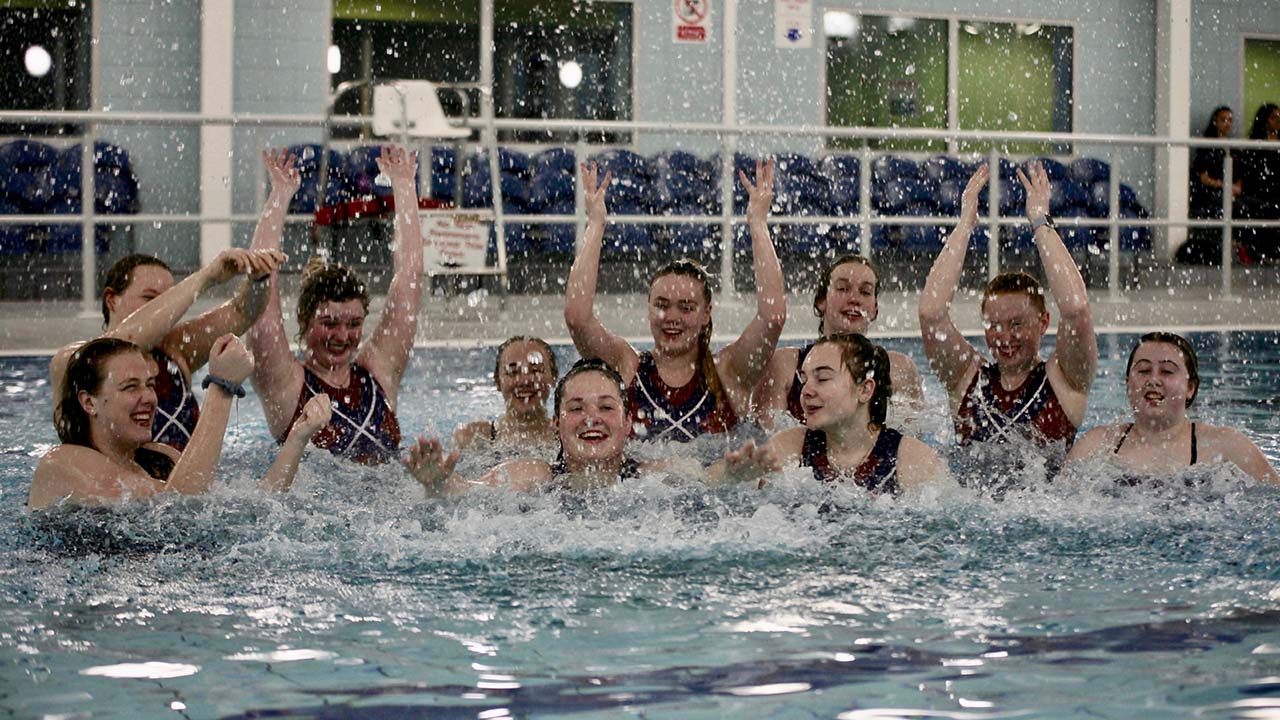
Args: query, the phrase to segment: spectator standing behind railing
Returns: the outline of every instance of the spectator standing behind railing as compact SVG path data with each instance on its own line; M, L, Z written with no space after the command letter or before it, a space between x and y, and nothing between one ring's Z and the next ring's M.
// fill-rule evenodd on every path
M919 316L924 348L931 366L947 392L960 446L971 446L980 459L989 460L1012 455L1007 443L1029 443L1057 465L1073 441L1084 416L1097 362L1097 346L1085 282L1048 215L1050 184L1039 162L1017 172L1026 193L1025 211L1032 228L1037 251L1060 314L1056 349L1046 361L1040 357L1041 342L1051 323L1042 287L1034 277L1022 271L1000 273L985 288L981 309L986 342L994 361L988 361L960 332L950 316L950 306L959 284L970 233L977 223L979 196L990 172L985 165L978 169L963 192L961 216L930 271L920 299ZM986 465L987 482L1002 474ZM994 444L1002 446L998 451L985 451Z
M1195 150L1192 158L1189 181L1189 217L1193 219L1214 219L1223 217L1224 164L1229 156L1234 159L1236 152L1220 147L1202 147ZM1192 264L1218 264L1221 260L1221 246L1222 232L1218 227L1191 228L1188 241L1177 250L1177 261ZM1219 139L1231 137L1235 117L1230 107L1220 106L1214 110L1202 133L1202 137ZM1238 198L1242 191L1242 181L1236 167L1233 171L1232 196Z
M1239 167L1242 184L1241 210L1238 216L1245 219L1266 220L1280 219L1280 150L1247 148L1239 153ZM1280 233L1276 228L1243 228L1237 234L1238 242L1237 249L1240 262L1248 263L1280 256L1277 239ZM1248 139L1274 142L1280 139L1280 107L1268 102L1257 110Z
M370 299L362 281L350 269L338 264L313 260L304 271L298 302L299 339L303 352L301 361L294 356L286 336L277 282L271 282L266 311L248 336L255 359L253 380L272 433L282 444L311 397L327 393L333 404L332 419L311 441L334 454L365 464L379 464L398 459L401 432L395 412L399 388L412 350L423 287L423 247L415 182L416 156L402 148L387 145L377 160L380 171L391 181L395 203L393 273L380 319L367 345L360 346ZM282 241L284 215L301 181L293 156L263 152L273 188L251 246L256 249L278 249Z

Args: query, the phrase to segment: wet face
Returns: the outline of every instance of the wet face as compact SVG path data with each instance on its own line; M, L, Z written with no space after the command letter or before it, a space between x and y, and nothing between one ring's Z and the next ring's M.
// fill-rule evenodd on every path
M353 363L360 342L366 313L359 298L345 301L326 301L319 304L315 316L307 326L303 336L304 345L311 361L324 368L337 368Z
M711 310L703 295L704 284L692 277L676 274L669 274L657 278L652 284L649 297L648 316L651 331L655 341L655 350L663 354L677 356L697 351L700 331L711 321Z
M827 289L827 297L816 306L823 319L823 332L829 334L851 332L865 334L870 324L877 317L878 307L875 293L877 281L876 275L869 266L857 262L847 262L833 270Z
M987 298L983 305L984 330L986 342L1000 368L1016 372L1029 368L1038 359L1041 340L1048 327L1049 317L1047 312L1041 313L1025 293L998 293Z
M508 412L516 415L539 414L545 412L545 406L556 379L552 376L549 361L541 344L533 341L515 341L507 346L499 359L498 378L498 387L503 397Z
M842 358L841 347L834 343L819 343L808 353L800 371L800 377L803 382L801 397L805 426L813 428L825 428L837 423L851 419L860 407L868 402L874 389L874 384L868 381L856 382Z
M1232 112L1223 110L1215 115L1213 123L1218 136L1225 137L1231 133L1234 125L1234 117Z
M110 324L114 325L133 312L172 287L175 279L168 270L157 265L144 264L134 268L131 273L131 283L121 291L107 290L106 299L110 316Z
M82 406L90 417L90 425L95 433L116 443L129 447L137 448L151 441L151 430L157 402L155 387L157 368L153 360L134 352L124 352L108 358L104 365L105 377L96 395L81 391L79 398Z
M567 464L578 467L619 460L630 431L630 424L617 383L600 372L583 372L570 378L565 384L557 424L557 429Z
M1127 397L1136 417L1154 419L1180 419L1184 417L1188 399L1192 397L1197 387L1196 383L1191 381L1183 354L1175 345L1161 342L1144 342L1137 348L1126 379Z

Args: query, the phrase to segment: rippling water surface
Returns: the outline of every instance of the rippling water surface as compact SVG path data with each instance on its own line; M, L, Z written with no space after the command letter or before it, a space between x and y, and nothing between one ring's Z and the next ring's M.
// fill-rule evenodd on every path
M845 717L1279 717L1280 701L1280 493L1219 470L1203 488L1116 489L1101 469L1080 482L1043 484L997 501L960 489L905 501L876 500L793 473L758 492L738 487L715 491L679 477L651 477L585 497L517 496L486 490L454 501L426 502L408 478L394 471L365 472L311 454L291 494L267 497L252 490L272 451L255 401L239 404L218 488L208 497L165 500L148 506L31 516L23 507L35 459L54 442L43 359L0 365L0 709L16 717ZM1274 334L1198 335L1205 384L1196 407L1199 419L1244 428L1276 464L1279 459L1280 337ZM501 402L490 388L491 351L419 351L403 394L402 426L448 432L457 421L493 413ZM1124 413L1121 375L1132 337L1103 337L1103 363L1088 424L1111 421ZM931 384L928 401L941 411L922 428L937 441L947 440L941 390ZM917 343L891 345L920 357Z

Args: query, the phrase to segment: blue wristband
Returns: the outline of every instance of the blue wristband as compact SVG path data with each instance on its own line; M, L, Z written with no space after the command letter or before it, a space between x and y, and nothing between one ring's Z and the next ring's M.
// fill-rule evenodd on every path
M207 390L210 385L215 385L219 387L230 395L238 398L242 398L246 396L246 392L243 386L212 374L207 374L202 383L202 388Z

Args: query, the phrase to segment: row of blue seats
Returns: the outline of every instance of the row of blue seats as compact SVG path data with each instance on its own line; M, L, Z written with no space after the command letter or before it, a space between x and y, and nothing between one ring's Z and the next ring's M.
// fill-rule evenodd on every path
M25 214L80 214L82 206L81 170L82 146L77 144L60 150L43 142L31 140L17 140L0 145L0 215ZM100 141L94 144L94 207L96 213L106 215L134 214L138 212L138 183L127 153L117 145ZM74 224L59 224L47 226L0 225L0 254L15 255L37 252L54 253L79 251L81 244L81 226ZM98 227L95 233L95 246L99 252L105 252L111 233L106 225Z

